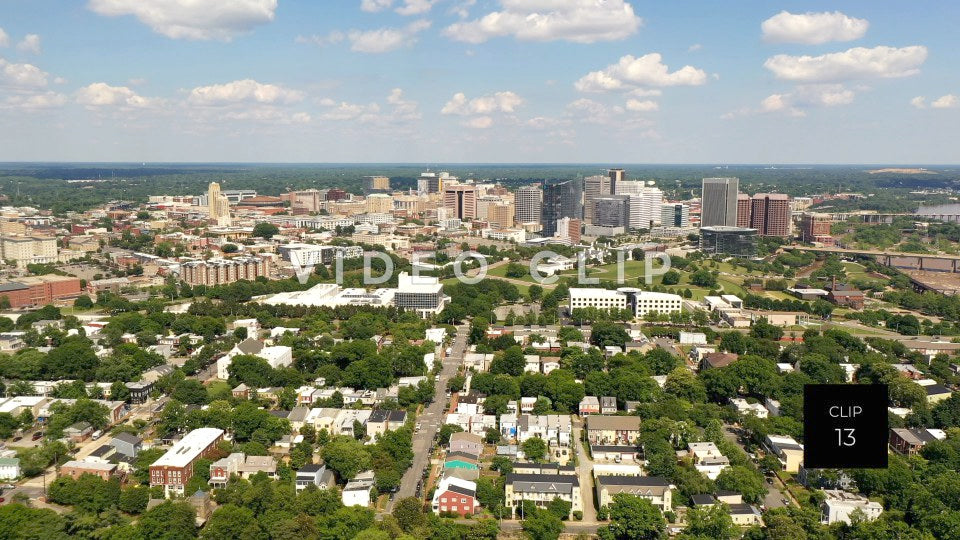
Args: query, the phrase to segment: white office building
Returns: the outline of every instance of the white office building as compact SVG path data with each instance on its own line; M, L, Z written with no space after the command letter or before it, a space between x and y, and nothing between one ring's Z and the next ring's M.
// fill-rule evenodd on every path
M592 307L600 309L632 309L636 317L642 317L653 311L660 313L682 312L682 299L679 295L664 293L644 291L633 288L621 288L614 290L595 288L569 288L569 305L571 310Z

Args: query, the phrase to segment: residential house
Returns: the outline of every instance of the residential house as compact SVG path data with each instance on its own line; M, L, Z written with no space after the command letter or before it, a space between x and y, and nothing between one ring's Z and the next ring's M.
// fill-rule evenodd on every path
M591 445L590 449L592 458L595 463L605 463L638 462L643 460L643 452L641 446L625 445Z
M617 401L615 397L605 396L600 398L600 414L605 415L611 415L616 413L618 409L617 405Z
M406 420L406 411L398 410L385 410L379 409L371 412L366 422L366 429L367 435L371 437L371 440L375 440L384 433L402 428Z
M716 480L717 476L726 468L730 465L729 459L721 453L715 443L711 442L692 442L688 444L688 450L689 456L693 458L694 465L697 471L706 476L711 480Z
M943 430L922 428L894 428L890 430L889 444L891 448L902 455L911 456L918 454L923 447L928 443L932 441L946 439L946 434Z
M450 452L464 452L478 456L482 453L484 445L483 439L480 435L464 432L459 432L451 435L449 442L449 448Z
M0 459L0 480L11 480L19 478L21 474L20 463L20 459L13 457L4 457Z
M129 458L135 458L140 450L142 445L142 440L135 435L126 432L122 432L112 437L110 444L116 449L116 453Z
M335 479L332 471L328 470L325 465L311 464L304 464L297 472L295 480L297 492L301 491L312 485L321 490L327 489L335 485Z
M342 491L341 496L344 506L355 506L368 507L371 501L371 495L375 481L373 471L365 471L358 474L346 484Z
M948 398L952 395L952 391L948 388L932 379L922 379L915 382L923 387L924 391L926 392L928 404L933 405Z
M434 513L441 514L457 514L461 517L474 514L479 508L479 503L477 499L475 482L449 476L441 479L434 493L431 506Z
M606 416L595 415L587 417L586 422L587 438L590 443L603 445L618 444L624 444L628 445L634 443L639 436L640 430L640 418L636 416Z
M742 416L752 415L758 417L756 418L764 419L768 417L769 412L766 407L758 403L751 403L742 398L730 398L729 400L730 404L736 408L738 413Z
M264 473L270 478L274 479L277 475L277 463L275 458L271 456L248 456L241 452L237 452L210 464L209 475L209 485L216 487L224 487L233 475L246 480L259 473Z
M504 505L513 511L514 515L521 517L521 507L523 501L531 501L539 508L546 508L556 497L571 503L571 513L583 510L583 501L578 476L574 475L557 475L523 474L511 473L506 476L505 483L505 498Z
M735 353L712 352L704 355L700 364L700 370L714 369L728 366L738 359L738 355Z
M851 516L857 509L861 512L866 520L871 521L876 519L883 513L883 507L880 503L872 501L861 495L839 490L823 490L825 497L821 507L821 524L831 524L839 522L851 524Z
M786 472L795 473L799 471L800 464L803 459L803 446L796 442L792 437L783 435L768 435L763 443L767 449L778 457Z
M88 439L94 431L92 425L86 422L78 422L64 429L63 432L64 437L75 443L79 443Z
M579 414L582 416L593 414L600 414L600 405L599 398L595 396L585 396L579 404Z
M614 496L620 493L641 497L647 499L662 512L672 511L672 486L669 481L661 477L649 476L598 476L595 480L596 497L600 507L610 507L613 501Z
M577 469L572 465L562 465L555 463L543 463L521 461L512 463L512 472L519 474L546 475L577 475Z

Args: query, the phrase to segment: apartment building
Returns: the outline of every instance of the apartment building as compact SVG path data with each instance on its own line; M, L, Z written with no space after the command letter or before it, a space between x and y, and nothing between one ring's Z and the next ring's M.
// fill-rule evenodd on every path
M587 437L590 443L595 445L628 444L633 444L640 435L640 418L636 416L615 416L591 415L586 417L586 425Z
M859 510L868 521L872 521L878 518L883 512L883 507L880 503L870 500L865 496L840 490L823 490L825 498L821 506L821 524L833 524L841 521L849 525L854 512Z
M224 431L216 428L200 428L190 432L174 445L162 456L150 466L150 486L163 486L167 498L172 494L183 495L185 487L194 474L194 465L198 459L212 456L217 453L217 444L223 439Z
M505 485L505 507L512 510L516 517L521 517L522 501L531 501L539 508L545 508L556 498L566 501L571 503L571 513L583 510L583 502L579 480L576 475L544 474L523 474L511 473L506 476Z
M672 511L672 486L669 481L661 477L649 476L614 475L603 475L595 477L595 485L597 500L600 507L610 507L615 495L622 493L647 499L662 512Z
M228 259L217 258L201 261L192 261L181 264L181 279L192 286L199 285L209 286L227 284L242 280L252 281L261 276L270 278L272 273L272 263L269 259L262 257L245 256Z
M18 267L24 267L28 264L36 264L55 263L58 259L57 237L37 236L21 236L5 235L0 237L0 257L4 260L15 261Z

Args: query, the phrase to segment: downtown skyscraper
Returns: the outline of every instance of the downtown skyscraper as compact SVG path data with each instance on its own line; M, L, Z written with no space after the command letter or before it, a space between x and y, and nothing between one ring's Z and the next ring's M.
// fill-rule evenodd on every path
M702 178L701 227L718 226L737 226L737 201L739 178Z
M520 224L531 223L540 223L541 219L542 205L542 191L539 185L521 186L516 190L515 197L515 209L516 207L515 221Z
M557 229L557 220L564 218L570 218L582 221L583 211L583 195L582 180L577 179L544 185L543 192L542 221L542 236L547 237L553 236Z

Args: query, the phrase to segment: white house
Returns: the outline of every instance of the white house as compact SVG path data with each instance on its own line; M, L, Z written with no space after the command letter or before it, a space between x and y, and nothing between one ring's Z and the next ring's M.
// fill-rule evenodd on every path
M872 501L861 495L839 490L824 490L825 499L821 507L821 523L832 524L840 521L851 524L851 515L855 510L860 510L868 521L876 520L883 512L883 508L880 503Z
M711 480L715 480L724 469L728 467L730 463L728 458L721 453L715 443L711 442L692 442L688 444L689 455L693 457L694 465L698 472L706 476Z
M253 338L249 338L235 346L232 350L222 357L217 362L217 378L225 380L229 378L229 373L228 368L232 364L233 358L239 355L252 355L265 359L272 368L288 367L292 365L293 361L292 354L292 348L287 346L266 346L261 342Z
M10 480L19 478L21 474L19 458L0 458L0 479L5 480Z
M347 483L342 492L342 501L345 506L355 506L368 507L371 501L370 498L374 482L374 475L373 471L365 471L358 474L351 480Z

